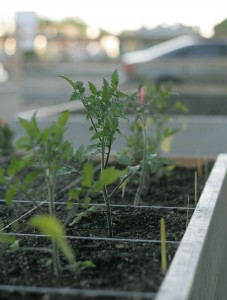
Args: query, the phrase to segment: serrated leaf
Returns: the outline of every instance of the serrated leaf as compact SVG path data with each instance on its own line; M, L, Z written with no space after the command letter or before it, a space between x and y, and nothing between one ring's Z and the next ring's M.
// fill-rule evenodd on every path
M62 158L63 159L67 161L69 161L71 158L72 160L72 158L74 154L74 149L70 143L69 141L65 141L63 145L63 149Z
M95 132L95 133L90 139L90 141L94 140L98 138L99 139L105 136L105 134L102 130L102 132Z
M63 112L59 115L58 122L58 126L63 127L66 125L69 117L69 111L65 111Z
M92 94L96 95L97 93L97 89L95 85L93 83L89 82L88 81L90 92L91 90Z
M86 158L86 153L85 149L83 145L80 145L78 149L76 151L75 155L75 159L79 164L80 162L80 164L84 162L84 161L87 157Z
M109 99L109 84L107 80L105 79L103 79L103 85L102 89L103 87L102 94L103 99Z
M119 78L117 68L112 74L111 79L111 83L112 87L116 88L118 86L119 82Z
M81 95L75 92L73 92L69 99L69 101L80 100L81 100Z

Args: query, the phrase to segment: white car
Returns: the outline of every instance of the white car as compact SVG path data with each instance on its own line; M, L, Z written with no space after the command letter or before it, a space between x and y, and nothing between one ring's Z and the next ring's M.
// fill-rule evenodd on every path
M148 49L125 53L122 57L122 61L126 75L129 80L136 79L143 79L155 82L162 82L171 81L175 83L182 83L186 82L195 83L203 83L207 82L214 83L227 83L227 40L204 39L198 37L186 36L184 37L176 38L154 46Z

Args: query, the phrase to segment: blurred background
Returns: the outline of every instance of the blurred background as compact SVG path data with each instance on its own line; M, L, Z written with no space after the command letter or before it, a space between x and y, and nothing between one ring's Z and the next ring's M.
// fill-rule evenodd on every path
M143 79L156 82L163 82L172 81L178 98L188 106L191 114L204 115L225 115L227 110L227 16L224 8L225 2L221 0L211 1L163 1L153 2L148 0L132 1L117 1L92 0L74 1L66 0L62 3L51 0L47 1L7 0L0 13L0 117L9 121L15 117L15 113L45 106L56 105L67 102L71 92L70 88L66 82L57 76L63 75L68 76L73 80L90 81L98 85L102 84L102 77L108 78L117 67L120 77L121 89L127 93L135 91L139 83ZM162 70L162 74L156 72Z

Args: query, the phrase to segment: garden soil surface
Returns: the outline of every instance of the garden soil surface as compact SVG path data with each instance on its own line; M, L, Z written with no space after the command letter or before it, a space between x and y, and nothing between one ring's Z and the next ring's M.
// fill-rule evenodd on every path
M167 254L168 267L169 266L185 230L194 209L194 187L195 169L176 167L171 176L159 178L153 177L149 184L149 189L144 190L141 198L140 207L132 207L137 185L136 179L128 185L123 199L120 191L116 193L114 199L111 200L114 238L108 240L108 232L106 224L106 216L101 196L97 195L92 200L92 205L96 206L96 211L89 214L78 223L72 225L75 213L81 212L81 205L75 205L73 210L69 210L65 204L67 200L67 194L65 188L72 180L71 176L61 177L58 187L57 201L56 210L57 216L65 223L68 240L74 250L77 261L91 260L96 267L85 267L75 272L71 271L65 260L61 258L62 271L61 278L57 279L53 272L50 253L34 250L43 247L47 249L51 247L49 238L37 235L36 231L28 225L27 221L31 216L40 212L39 208L34 209L31 203L15 200L14 205L8 208L4 201L0 202L0 219L7 232L12 232L19 240L21 247L20 251L13 252L5 245L0 245L0 253L1 257L0 264L0 299L41 299L45 300L56 299L153 299L164 277L161 268L160 219L164 217L166 224ZM65 287L70 288L64 294L58 295L54 291L26 292L5 291L1 290L2 285L34 287L55 287L60 288ZM198 177L198 198L203 188L206 178L204 171L202 175ZM0 195L3 200L5 191L3 185L0 190ZM91 295L93 290L97 291L101 290L107 293L95 294ZM44 204L40 206L43 211L47 211L47 206ZM70 295L70 289L74 289L75 296ZM209 165L208 170L213 166ZM23 218L19 217L24 214Z

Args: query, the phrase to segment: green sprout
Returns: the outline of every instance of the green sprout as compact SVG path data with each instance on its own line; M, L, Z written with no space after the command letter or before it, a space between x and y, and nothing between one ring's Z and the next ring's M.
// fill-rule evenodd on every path
M121 133L119 127L119 118L125 118L125 109L122 99L126 98L126 94L118 90L119 79L117 70L115 70L112 75L110 84L106 79L103 79L103 85L100 91L93 83L89 82L90 95L86 95L86 91L83 82L80 81L74 82L67 77L61 75L70 85L74 89L69 101L80 100L84 106L85 109L86 119L90 121L91 126L90 129L93 133L93 134L90 140L96 143L85 149L82 145L78 150L77 154L81 161L84 161L88 153L100 156L101 166L97 181L93 181L93 172L89 165L90 170L84 170L84 174L88 173L87 179L84 179L82 183L83 188L87 187L86 197L91 193L102 192L103 197L106 208L107 224L110 238L113 234L110 200L114 193L133 172L133 170L127 169L126 171L118 170L116 168L108 166L111 153L112 147L117 135ZM108 190L108 186L115 183L118 179L120 181L111 193Z
M131 133L127 138L127 145L125 152L135 164L140 164L141 167L138 173L140 174L138 187L134 202L134 205L139 205L142 190L146 189L150 177L148 173L156 173L159 178L162 174L164 168L167 172L173 169L174 163L164 157L163 153L169 150L170 145L174 135L178 132L177 128L172 129L167 124L171 116L170 112L187 112L187 109L179 101L172 105L170 101L173 94L170 86L164 87L154 85L147 83L139 86L138 91L128 98L127 111L135 114L135 118L130 127ZM153 128L152 135L149 132Z

